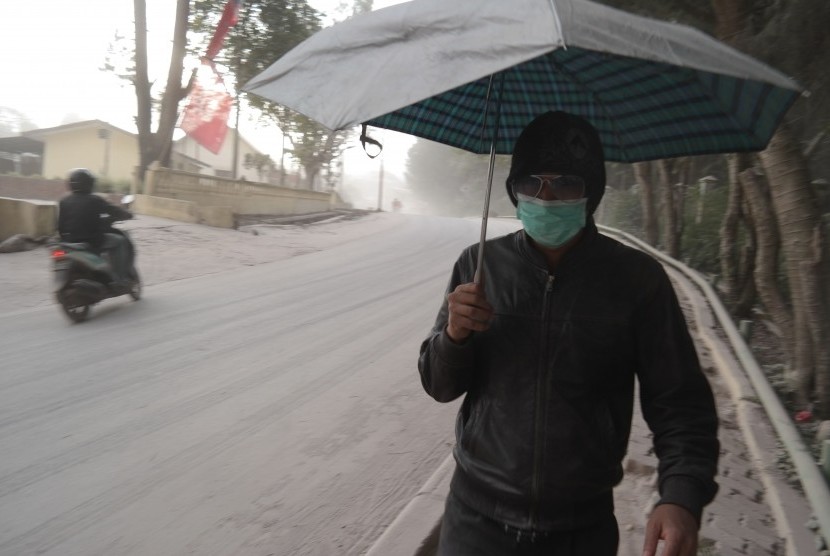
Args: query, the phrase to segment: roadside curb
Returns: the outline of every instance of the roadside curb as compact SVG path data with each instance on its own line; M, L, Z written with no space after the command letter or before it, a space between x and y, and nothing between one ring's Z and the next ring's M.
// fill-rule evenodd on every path
M776 458L780 457L779 438L762 404L755 395L755 391L744 371L734 368L731 363L735 358L728 350L734 350L734 343L727 344L715 337L703 335L703 343L707 347L720 375L728 386L745 441L750 451L753 465L766 489L764 493L775 519L775 528L784 542L787 554L802 555L813 554L816 542L814 534L806 527L811 517L811 512L805 508L801 498L794 488L785 481L776 465ZM696 321L703 323L705 319L696 308ZM682 283L679 288L686 289Z
M434 549L437 544L438 527L444 510L444 504L455 465L454 457L450 454L387 528L367 552L365 556L426 556L434 553Z

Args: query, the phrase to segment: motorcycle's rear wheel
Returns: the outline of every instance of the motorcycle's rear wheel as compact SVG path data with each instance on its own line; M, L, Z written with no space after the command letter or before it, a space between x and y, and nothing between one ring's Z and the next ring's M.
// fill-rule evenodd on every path
M85 321L89 315L90 307L89 305L72 306L61 302L60 304L64 312L73 322L78 323Z

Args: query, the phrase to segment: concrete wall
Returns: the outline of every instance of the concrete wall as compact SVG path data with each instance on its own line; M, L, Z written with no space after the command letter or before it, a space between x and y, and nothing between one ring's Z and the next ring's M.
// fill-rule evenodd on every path
M171 219L183 222L198 223L198 206L193 202L143 195L136 195L135 200L130 208L134 213Z
M234 181L159 168L148 170L146 181L146 195L137 195L132 208L136 213L225 228L235 228L235 214L295 215L329 211L333 209L351 207L334 194L287 188L252 182ZM0 175L0 197L0 217L0 242L16 233L35 237L54 234L57 212L55 201L69 193L64 180L46 180ZM120 195L114 195L107 198L116 205L119 201Z
M332 194L305 190L285 188L277 186L252 182L237 181L182 172L157 167L149 169L145 178L145 195L193 202L200 207L229 207L234 214L294 215L330 211L338 200Z
M24 234L34 238L52 235L56 231L57 208L55 202L13 199L0 197L0 242L16 234Z
M195 223L224 228L234 228L235 224L233 212L229 206L201 206L194 202L168 198L143 195L136 195L135 200L131 208L135 213L171 219L183 222Z
M38 200L57 201L69 193L65 179L57 180L50 180L39 178L8 175L0 174L0 197L29 200Z

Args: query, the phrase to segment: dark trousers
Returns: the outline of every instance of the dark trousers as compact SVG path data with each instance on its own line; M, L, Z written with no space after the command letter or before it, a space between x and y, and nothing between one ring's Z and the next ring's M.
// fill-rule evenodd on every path
M447 499L441 527L438 556L616 556L619 534L616 520L612 512L598 517L597 522L585 528L565 531L533 532L521 530L498 523L480 514L463 504L450 492Z

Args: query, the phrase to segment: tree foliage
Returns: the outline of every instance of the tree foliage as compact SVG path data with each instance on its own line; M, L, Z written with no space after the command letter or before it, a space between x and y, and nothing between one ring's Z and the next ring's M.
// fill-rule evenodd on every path
M0 106L0 136L11 135L18 134L25 131L36 129L36 125L24 114L17 110L7 107Z
M134 45L131 58L127 55L131 50L123 45L126 38L117 34L110 46L103 68L130 82L135 89L137 102L136 121L139 143L139 178L142 179L147 168L153 161L158 161L164 166L168 165L172 148L172 139L179 112L179 105L188 94L188 87L182 83L183 65L186 50L189 0L177 0L173 39L169 67L164 91L160 97L154 97L148 73L146 4L145 0L134 0Z
M777 130L768 147L749 163L758 176L735 171L729 185L744 191L732 191L722 228L725 236L738 238L738 226L746 226L744 252L761 238L764 242L755 253L754 283L764 294L761 301L769 306L770 287L778 273L778 261L765 259L779 252L770 248L764 226L774 225L780 232L780 244L788 295L787 304L792 310L792 319L777 323L779 328L792 327L791 366L797 387L799 407L807 408L816 403L816 413L830 416L830 247L827 240L828 231L822 220L819 195L812 184L814 175L827 176L830 171L830 142L824 140L830 117L830 95L826 93L830 78L825 70L830 64L830 35L825 31L830 18L830 4L824 0L757 1L747 0L712 0L708 3L693 3L689 0L606 0L605 3L643 14L682 21L698 27L737 48L792 76L814 94L798 100ZM774 223L754 217L750 203L764 202L763 191L768 191L772 210L764 212ZM722 241L721 256L734 259L739 250ZM736 260L725 260L722 264L730 280L735 277ZM772 318L783 312L764 306Z
M189 91L189 83L183 79L184 60L188 52L196 59L203 54L221 16L227 0L195 0L192 11L190 0L177 0L176 21L167 80L162 93L155 91L147 73L146 0L134 0L135 27L134 48L125 47L125 36L115 36L103 68L127 80L135 87L137 100L137 123L139 139L141 175L151 162L158 160L165 166L169 163L173 132L180 112L180 106ZM215 61L231 87L236 89L321 27L321 15L304 0L248 0L242 3L237 23L230 31ZM260 112L266 120L276 122L287 135L294 146L292 151L306 171L310 182L338 153L345 134L335 134L331 140L324 136L324 129L315 129L315 122L252 95L244 101L246 106ZM312 146L314 142L331 147L331 152L321 153Z
M260 73L299 43L321 28L321 14L304 0L248 0L242 3L237 23L230 31L223 49L215 61L226 68L236 85L236 89ZM304 168L307 187L312 189L319 174L330 170L334 160L338 156L347 137L345 132L333 132L306 117L258 96L243 94L245 105L258 111L264 120L277 124L292 144L288 153ZM225 4L225 0L196 0L191 21L193 31L208 40Z
M264 181L263 177L275 167L274 162L269 155L261 153L247 153L244 158L243 165L246 169L252 169L256 171L260 182Z

